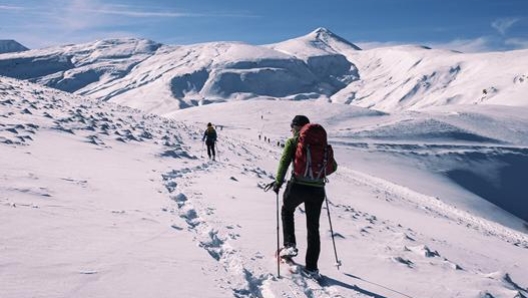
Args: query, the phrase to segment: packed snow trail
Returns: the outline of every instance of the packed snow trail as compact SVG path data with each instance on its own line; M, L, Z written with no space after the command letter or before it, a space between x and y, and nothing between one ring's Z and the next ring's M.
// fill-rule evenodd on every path
M260 247L240 247L237 242L238 237L244 237L244 233L253 233L242 228L246 225L234 218L230 218L235 222L226 222L226 219L216 215L217 211L224 207L221 201L236 199L232 193L222 193L221 183L252 183L254 178L263 178L270 179L271 175L259 167L252 167L244 162L261 158L253 153L255 148L248 149L249 145L242 142L233 141L226 136L221 140L224 150L220 149L216 161L208 161L206 157L201 158L193 168L185 168L165 173L163 177L167 189L176 206L173 213L185 220L187 227L178 226L174 229L192 233L198 246L204 249L219 265L215 268L209 268L209 274L215 274L220 287L229 287L235 297L281 297L286 294L295 297L341 297L329 290L312 285L298 278L276 278L270 269L268 264L262 260L267 260L268 245ZM208 180L218 188L210 194L200 187L202 180ZM201 134L189 132L190 142L195 143L194 150L201 150L198 137ZM251 188L262 197L266 195L255 183ZM238 159L242 159L242 164L238 164ZM237 177L242 174L242 178Z

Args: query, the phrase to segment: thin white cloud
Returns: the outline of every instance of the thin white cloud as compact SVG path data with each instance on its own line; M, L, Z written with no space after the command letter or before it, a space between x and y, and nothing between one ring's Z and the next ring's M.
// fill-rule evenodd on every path
M505 44L510 46L516 49L528 49L528 39L515 38L512 38L505 40Z
M491 41L489 38L483 37L472 39L457 39L444 43L428 43L432 48L453 50L462 52L467 53L482 52L486 52L492 50Z
M74 0L69 2L68 6L64 9L68 11L78 13L87 13L103 15L118 15L130 17L184 17L203 16L203 14L188 13L180 12L173 12L160 9L158 10L149 10L150 7L146 7L127 5L118 5L106 3L96 0L92 0L88 1L84 0Z
M187 17L235 17L239 18L241 17L245 18L258 17L258 16L245 13L224 13L220 12L210 13L199 13L181 12L161 11L161 9L158 11L148 11L141 7L127 6L122 6L118 7L110 7L103 9L85 9L81 11L101 14L118 15L130 17L137 17L141 18L154 17L178 18Z
M353 42L362 49L365 50L376 48L384 47L395 46L404 44L406 43L398 42L391 42L393 41L385 42L378 42L365 41L361 42Z
M40 8L35 8L33 13L38 15L47 19L44 23L57 27L62 27L68 31L87 30L105 27L111 27L117 25L121 26L129 24L134 24L138 18L175 18L198 17L257 17L257 16L243 13L229 12L200 13L172 11L165 8L158 9L151 7L128 5L113 4L98 0L72 0L65 3L58 1L47 5L46 9Z
M385 47L404 45L421 45L433 48L434 49L442 49L458 51L466 53L483 52L487 52L493 50L492 44L492 40L488 38L484 37L473 39L457 39L447 42L442 43L436 42L399 42L395 41L383 42L359 42L355 43L361 48L365 50L376 48ZM512 40L512 44L516 41Z
M502 19L498 19L494 21L491 25L492 27L498 31L501 35L505 35L507 30L520 20L519 18L504 18Z
M85 30L96 30L103 27L123 26L129 24L134 24L136 18L147 18L151 17L158 18L166 18L195 17L204 16L203 14L185 13L166 11L161 10L157 11L148 10L143 7L136 6L108 4L98 0L73 0L65 4L58 5L53 9L49 9L41 15L49 20L48 24L57 28L62 31L71 32Z
M88 1L84 0L74 0L69 2L69 3L65 10L78 13L89 13L103 15L118 15L128 17L144 18L153 17L178 18L187 17L254 17L256 16L246 13L221 12L209 13L205 13L181 12L168 10L165 8L154 9L150 6L147 7L143 6L112 4L105 3L98 0L92 0Z
M54 25L65 29L60 29L58 30L72 31L76 31L96 28L100 26L105 26L110 24L111 20L107 18L106 19L97 13L91 13L90 11L105 7L97 1L90 1L74 0L69 2L54 14L50 15Z
M16 6L0 5L0 10L23 10L24 8L25 7Z
M156 6L151 5L147 6L109 3L102 0L47 0L45 3L41 2L16 6L0 5L0 29L19 41L28 43L24 45L33 48L44 47L56 44L75 43L112 37L135 36L143 36L141 30L136 30L138 23L146 26L154 26L152 20L156 22L181 18L225 18L258 17L257 15L249 14L239 11L217 11L213 12L201 11L190 11L180 10L176 8ZM7 22L7 18L3 18L4 14L9 16L11 21ZM8 33L5 28L9 28Z
M206 16L203 14L182 13L172 12L143 12L145 11L140 12L136 11L110 10L85 10L85 12L97 13L104 14L119 15L131 17L170 17L168 18L177 17L193 17Z

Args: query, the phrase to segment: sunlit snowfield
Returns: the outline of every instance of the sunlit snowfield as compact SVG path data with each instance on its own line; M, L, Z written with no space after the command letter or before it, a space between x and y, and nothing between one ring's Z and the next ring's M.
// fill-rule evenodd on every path
M528 238L524 224L527 203L523 202L522 173L526 168L527 110L495 106L458 106L419 112L384 113L352 106L322 102L259 100L209 105L167 113L165 118L112 104L100 103L43 87L2 77L0 81L0 219L0 291L2 297L445 297L527 297ZM287 271L284 265L279 279L273 254L276 246L276 194L262 191L262 185L272 181L281 151L280 145L289 135L289 123L295 114L304 114L327 128L340 168L331 178L327 188L338 256L344 265L337 271L325 208L321 218L322 248L320 268L328 283L324 287ZM201 139L207 121L216 125L219 136L217 162L208 161ZM296 212L301 264L305 247L304 218L302 208Z

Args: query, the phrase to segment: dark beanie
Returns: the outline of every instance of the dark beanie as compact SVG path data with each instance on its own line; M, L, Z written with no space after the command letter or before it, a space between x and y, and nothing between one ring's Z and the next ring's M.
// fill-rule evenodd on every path
M310 123L309 119L306 116L302 115L296 115L293 119L291 124L292 126L294 125L302 127L303 126L306 124Z

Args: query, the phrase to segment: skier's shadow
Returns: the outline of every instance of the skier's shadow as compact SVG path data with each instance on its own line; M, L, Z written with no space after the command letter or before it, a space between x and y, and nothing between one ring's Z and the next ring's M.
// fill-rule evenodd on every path
M327 276L325 276L325 280L328 284L330 286L338 286L355 291L362 294L375 298L388 298L388 297L369 291L355 285L348 284L344 282L337 280ZM349 276L351 275L347 274L345 275Z

